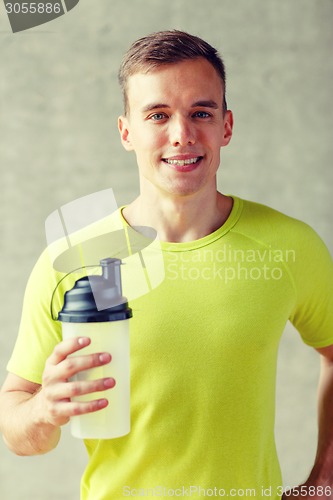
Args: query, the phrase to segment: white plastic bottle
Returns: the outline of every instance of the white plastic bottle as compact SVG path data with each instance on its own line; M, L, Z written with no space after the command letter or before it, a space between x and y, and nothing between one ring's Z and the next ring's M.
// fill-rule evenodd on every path
M120 269L121 261L117 259L103 259L100 263L102 267L102 275L85 277L76 281L74 287L65 293L64 304L58 318L62 323L63 339L82 336L91 338L91 344L71 356L75 356L107 351L112 357L112 363L80 372L70 380L94 380L106 377L113 377L116 381L115 387L109 390L75 397L71 401L90 401L94 399L105 398L110 402L107 407L96 412L71 417L71 432L73 436L85 439L109 439L123 436L130 432L130 348L129 319L132 315L132 311L128 306L127 299L122 296L121 276Z

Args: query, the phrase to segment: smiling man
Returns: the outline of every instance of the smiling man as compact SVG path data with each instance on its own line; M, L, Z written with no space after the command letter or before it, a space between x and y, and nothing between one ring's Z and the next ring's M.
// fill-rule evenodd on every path
M215 176L220 164L220 151L232 138L233 116L226 103L224 65L216 50L200 38L178 31L166 31L153 34L136 41L125 55L119 75L124 97L124 115L119 118L119 131L125 150L135 152L140 176L140 196L110 219L110 230L115 219L123 226L151 226L157 231L161 243L166 274L163 282L149 293L131 302L133 313L131 340L131 433L115 440L85 440L90 460L82 480L81 496L86 500L119 499L125 496L244 497L279 499L284 494L274 440L275 378L279 341L288 320L297 328L304 342L318 351L322 361L319 407L318 451L308 480L287 495L305 498L333 498L333 290L333 264L326 247L313 230L303 223L262 205L219 193ZM102 398L86 403L71 402L71 396L113 388L117 381L111 379L73 384L68 380L72 375L94 366L112 362L112 352L66 359L90 343L88 339L62 341L60 326L49 317L49 305L55 284L59 279L45 255L38 262L29 282L18 340L8 366L9 373L1 392L0 424L6 443L16 453L26 455L47 452L57 445L61 427L74 415L102 410L108 403Z
M141 196L123 212L125 217L133 223L149 220L158 231L161 238L166 241L183 241L197 239L210 233L223 224L231 211L232 199L217 192L216 185L216 175L220 161L220 149L228 144L231 138L233 120L231 111L224 109L224 84L221 76L210 62L202 57L164 65L157 71L136 73L131 76L127 84L128 109L125 117L118 119L122 142L126 149L135 151L139 168Z

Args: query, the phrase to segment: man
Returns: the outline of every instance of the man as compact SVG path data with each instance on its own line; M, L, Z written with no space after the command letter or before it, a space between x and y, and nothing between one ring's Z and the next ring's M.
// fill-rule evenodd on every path
M305 498L333 498L333 292L333 267L328 251L316 234L306 225L269 208L219 193L216 186L216 175L220 161L220 149L228 144L232 136L233 116L226 106L224 65L216 50L199 38L177 31L154 33L135 42L125 56L120 72L120 81L124 94L125 114L119 118L120 139L126 150L135 152L139 169L140 196L116 215L123 225L154 227L162 245L166 274L163 283L146 295L131 302L133 313L131 340L131 433L121 438L108 441L86 440L90 460L82 481L82 499L119 499L125 496L217 496L282 498L283 491L274 440L275 370L279 340L288 319L296 326L305 342L318 350L322 360L319 408L319 430L318 449L313 469L306 483L286 495ZM108 404L104 398L85 403L70 402L71 396L113 388L116 382L112 378L77 384L67 382L71 376L85 369L111 362L112 352L67 358L89 344L89 338L61 341L60 325L49 316L50 296L59 278L44 255L33 272L28 286L19 337L8 367L9 374L2 388L0 422L6 443L15 452L22 455L44 453L57 446L61 428L71 416L101 410Z

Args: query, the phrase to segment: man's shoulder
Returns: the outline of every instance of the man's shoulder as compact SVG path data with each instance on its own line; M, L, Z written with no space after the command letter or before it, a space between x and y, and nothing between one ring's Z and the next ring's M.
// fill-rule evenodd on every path
M79 229L66 234L54 241L49 242L40 260L47 266L51 265L55 271L62 273L68 273L85 266L98 265L99 259L105 257L104 252L118 243L119 238L119 233L123 233L124 223L121 213L121 207L114 212Z
M272 207L258 202L242 199L243 207L243 218L246 218L247 223L251 222L255 225L261 225L265 226L274 225L281 225L284 229L290 226L294 228L298 227L303 229L310 226L305 222L281 211Z
M288 242L294 244L301 244L306 241L309 243L309 241L319 239L319 237L314 229L310 225L303 221L264 204L243 199L242 202L243 207L237 230L257 240L261 240L270 244L274 242L279 244Z

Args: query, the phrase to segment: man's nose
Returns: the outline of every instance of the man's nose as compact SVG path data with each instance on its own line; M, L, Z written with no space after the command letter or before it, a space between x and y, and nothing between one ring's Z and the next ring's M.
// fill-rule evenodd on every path
M173 117L172 122L170 125L171 128L170 133L170 140L173 146L183 146L190 145L195 143L195 133L194 129L193 124L191 124L187 118L183 117Z

